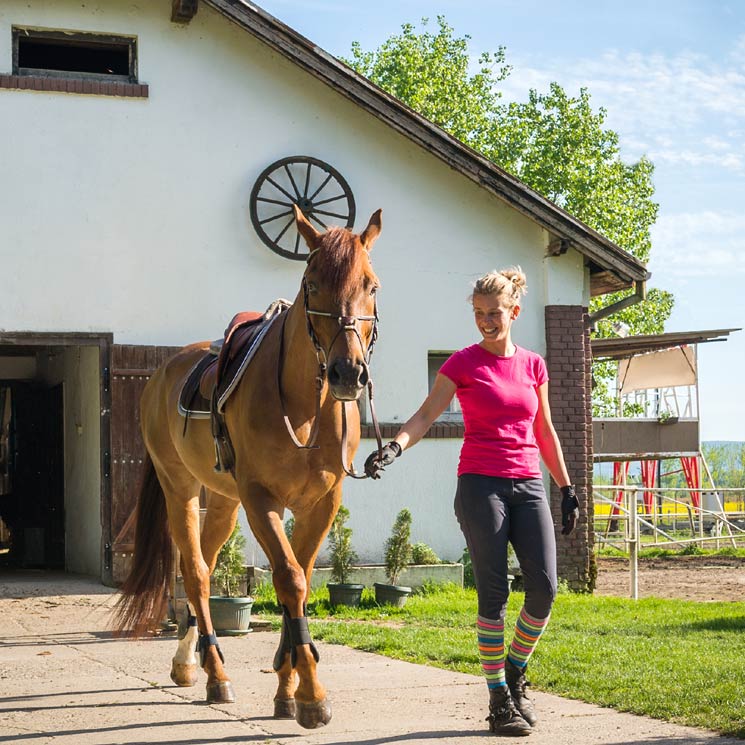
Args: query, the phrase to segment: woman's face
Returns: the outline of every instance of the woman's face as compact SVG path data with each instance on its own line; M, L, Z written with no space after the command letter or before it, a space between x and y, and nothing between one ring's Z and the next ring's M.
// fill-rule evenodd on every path
M472 300L475 320L478 329L485 341L497 341L507 338L513 320L517 317L520 309L518 305L508 306L498 295L474 295Z

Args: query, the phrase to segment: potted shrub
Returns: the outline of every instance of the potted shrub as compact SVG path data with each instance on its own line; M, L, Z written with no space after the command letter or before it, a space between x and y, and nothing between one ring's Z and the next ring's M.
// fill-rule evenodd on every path
M253 598L245 594L246 574L244 561L245 537L241 534L240 526L236 523L234 530L219 552L215 568L212 575L213 588L221 594L209 596L210 613L215 631L219 635L243 635L249 632L251 610L254 602Z
M405 508L398 513L390 536L386 542L385 553L385 571L389 584L375 583L376 601L381 605L386 604L402 607L411 593L411 587L397 585L398 578L403 569L410 563L412 552L410 541L412 517L410 511Z
M350 514L348 509L344 505L340 505L331 527L328 538L330 549L331 571L332 581L327 585L329 592L331 606L344 605L354 607L359 605L364 586L360 584L349 583L348 580L353 564L358 558L352 547L351 540L352 531L346 524Z

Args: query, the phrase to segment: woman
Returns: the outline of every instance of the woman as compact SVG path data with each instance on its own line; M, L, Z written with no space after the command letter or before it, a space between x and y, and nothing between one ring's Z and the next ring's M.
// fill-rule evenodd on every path
M559 440L552 424L548 400L548 374L542 357L512 343L511 329L520 312L520 301L526 290L526 277L518 267L487 274L476 281L470 300L481 341L456 352L443 364L425 401L381 453L373 452L365 463L366 473L373 478L422 438L432 424L457 394L463 414L466 433L459 460L455 512L465 537L474 570L478 596L477 628L480 659L489 690L489 729L497 734L528 735L537 720L532 701L525 695L525 672L531 655L547 623L556 592L556 551L553 523L541 476L539 456L562 491L562 533L567 535L574 529L579 513L575 489L570 483ZM509 542L513 546L524 576L525 602L517 620L512 641L505 654L504 621L509 592L507 559Z

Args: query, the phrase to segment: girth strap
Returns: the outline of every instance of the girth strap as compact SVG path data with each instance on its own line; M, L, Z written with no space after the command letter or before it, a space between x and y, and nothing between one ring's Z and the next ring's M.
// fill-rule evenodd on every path
M282 666L285 655L289 650L292 668L295 668L297 661L297 646L309 644L311 651L316 662L321 658L310 636L307 616L296 618L291 618L287 607L283 605L283 622L279 646L275 655L273 663L274 670L278 671Z
M200 634L198 640L196 648L200 655L200 666L204 668L207 652L210 646L214 646L216 649L221 662L225 662L224 657L217 640L215 633L214 632L210 634Z

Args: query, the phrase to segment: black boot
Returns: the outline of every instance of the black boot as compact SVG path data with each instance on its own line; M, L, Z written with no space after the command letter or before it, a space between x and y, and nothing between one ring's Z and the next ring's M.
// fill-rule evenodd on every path
M533 702L527 695L526 688L529 684L525 676L526 668L520 668L511 663L507 658L505 665L505 673L507 684L514 702L515 706L524 720L528 722L531 727L537 723L538 719L536 715Z
M489 690L490 697L488 721L490 732L500 735L511 736L523 736L531 734L531 727L516 709L507 685Z

